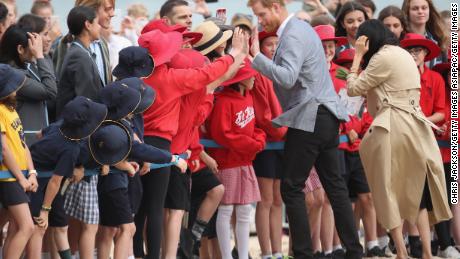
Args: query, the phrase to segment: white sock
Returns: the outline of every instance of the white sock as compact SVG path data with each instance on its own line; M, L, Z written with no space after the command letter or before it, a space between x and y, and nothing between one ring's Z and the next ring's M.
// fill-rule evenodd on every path
M333 251L332 250L328 250L324 252L324 255L327 255L332 254Z
M387 235L383 236L378 238L379 247L382 249L386 247L387 246L388 246L390 239Z
M235 228L238 250L239 259L248 259L249 247L250 222L252 206L249 204L245 205L235 205L236 215L236 228Z
M127 258L130 259L135 259L134 255L131 255Z
M282 259L283 257L282 253L275 253L274 255L273 253L273 257L276 259Z
M232 249L231 244L231 225L230 223L233 210L233 205L219 205L216 223L216 230L218 238L219 246L221 251L222 259L231 259L233 258L231 254Z
M369 250L377 246L379 246L379 244L377 240L372 240L374 241L368 241L367 244L367 249Z
M333 247L333 251L340 250L338 249L343 249L341 244L338 245Z
M268 255L264 255L263 254L262 259L272 259L272 255L270 254L266 254Z

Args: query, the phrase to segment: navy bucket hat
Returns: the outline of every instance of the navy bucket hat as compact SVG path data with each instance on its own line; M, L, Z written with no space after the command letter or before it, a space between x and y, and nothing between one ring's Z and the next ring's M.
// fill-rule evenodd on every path
M150 76L153 73L155 65L154 61L147 49L140 47L135 46L131 46L123 49L119 52L119 62L117 66L113 69L113 74L116 78L121 79L129 77L136 77L141 78Z
M134 77L129 77L131 78L126 78L119 81L120 83L128 85L128 87L140 92L141 96L141 100L138 107L135 109L133 113L136 114L142 113L148 109L154 102L156 97L156 93L154 89L146 84L141 79Z
M139 105L141 101L141 96L140 92L134 89L130 88L127 84L120 81L116 81L103 88L99 93L99 98L101 102L107 106L108 112L107 119L116 121L120 120L124 118L128 115L134 112Z
M12 93L20 89L24 84L26 78L24 74L18 70L17 70L6 64L0 64L0 99L7 97Z
M78 96L65 105L62 112L62 116L63 122L60 128L62 134L66 137L72 140L78 140L83 139L90 136L101 124L105 119L107 115L107 108L105 105L91 101L90 99L82 96Z
M95 133L90 136L88 143L89 148L91 155L96 162L102 165L113 165L118 163L126 159L129 154L131 150L132 144L132 140L128 130L120 123L118 122L108 120L103 122L101 126L97 129Z

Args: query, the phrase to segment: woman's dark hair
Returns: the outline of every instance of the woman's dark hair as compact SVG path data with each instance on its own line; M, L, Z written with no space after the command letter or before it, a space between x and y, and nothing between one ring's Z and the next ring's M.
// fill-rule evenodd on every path
M352 1L344 4L340 9L336 18L336 26L335 24L336 30L336 36L342 36L346 37L347 35L346 29L344 28L342 24L347 14L354 11L360 11L364 14L365 20L368 20L369 18L363 6L356 2Z
M4 3L0 2L0 22L1 24L5 23L6 20L8 16L8 9L6 5Z
M408 27L406 18L404 14L400 8L396 6L390 5L381 10L377 19L383 22L385 18L393 16L394 17L400 20L400 22L403 28L403 32L401 33L400 40L403 39Z
M0 63L10 63L14 62L15 65L24 69L25 65L20 59L19 54L17 50L17 46L20 45L27 49L28 45L28 40L29 38L27 34L28 32L32 32L31 28L24 27L20 27L20 26L16 24L9 27L5 32L0 43Z
M215 49L211 51L207 54L205 56L212 62L216 59L220 58L221 57L223 56L219 53L218 53Z
M72 8L68 15L67 19L67 23L69 31L69 33L66 37L64 41L69 42L73 40L72 36L76 36L80 35L85 28L85 22L88 21L92 23L97 16L96 12L93 8L85 6L77 6L73 8Z
M399 45L399 41L393 33L379 20L372 19L366 21L359 26L356 37L358 38L363 35L367 36L369 43L369 49L363 58L363 68L366 68L369 62L373 55L379 51L382 46L387 45Z
M29 28L34 32L39 34L40 33L44 31L46 27L46 22L43 18L33 14L26 14L21 17L20 18L17 23L19 27L25 27Z

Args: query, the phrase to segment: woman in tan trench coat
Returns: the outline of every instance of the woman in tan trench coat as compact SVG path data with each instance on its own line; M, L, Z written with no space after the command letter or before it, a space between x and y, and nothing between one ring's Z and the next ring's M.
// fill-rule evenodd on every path
M447 201L445 180L441 155L431 128L432 124L425 118L419 106L420 88L420 77L416 64L409 53L396 45L397 41L394 35L378 20L370 20L362 24L359 29L355 55L351 71L347 80L348 94L352 96L363 95L367 96L368 110L375 119L361 142L360 154L367 178L374 200L378 221L384 228L389 229L397 248L397 258L408 258L402 234L402 220L407 220L412 223L417 223L422 240L423 250L423 258L431 258L430 233L430 225L450 218L451 214ZM358 77L357 72L363 59L365 70ZM430 208L429 214L425 208Z

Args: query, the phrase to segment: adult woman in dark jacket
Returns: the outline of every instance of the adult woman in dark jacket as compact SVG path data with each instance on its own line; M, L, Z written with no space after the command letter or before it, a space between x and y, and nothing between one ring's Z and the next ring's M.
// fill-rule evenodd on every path
M40 35L28 27L16 25L12 25L4 34L0 45L0 62L7 63L16 68L23 71L26 75L26 80L24 86L17 92L18 100L17 110L23 124L27 144L30 145L37 141L35 133L48 125L48 116L46 106L46 101L54 99L57 92L56 79L52 68L49 62L44 59L42 39Z

